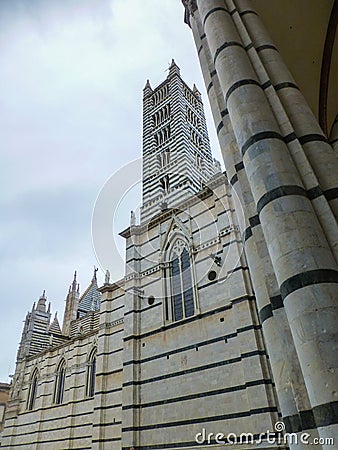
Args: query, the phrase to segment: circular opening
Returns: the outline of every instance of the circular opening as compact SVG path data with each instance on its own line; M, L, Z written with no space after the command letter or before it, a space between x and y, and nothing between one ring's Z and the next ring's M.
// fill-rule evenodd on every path
M217 276L216 272L212 270L212 272L211 270L208 274L208 279L211 281L215 280Z
M149 305L153 305L155 301L155 300L154 296L149 296L148 299L148 303Z

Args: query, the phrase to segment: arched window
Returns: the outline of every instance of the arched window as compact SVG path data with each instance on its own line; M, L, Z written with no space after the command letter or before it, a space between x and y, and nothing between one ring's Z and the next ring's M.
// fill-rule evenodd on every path
M193 316L195 313L195 307L193 287L193 282L190 257L186 243L178 238L172 248L171 254L170 271L171 293L171 298L172 316L174 321Z
M169 175L167 174L159 180L160 182L160 184L165 194L167 194L169 193L170 185Z
M169 164L170 162L170 153L168 149L166 149L166 150L160 153L159 156L158 156L161 168L162 168Z
M64 360L62 360L59 364L57 371L55 384L54 393L54 397L53 402L56 404L61 404L63 401L64 389L65 385L66 369L66 365Z
M37 369L35 369L30 380L29 393L28 392L27 405L27 409L29 410L33 410L35 406L36 397L37 397L38 377L38 373Z
M91 352L89 357L88 360L87 371L86 392L86 396L89 397L93 397L95 392L95 386L96 366L96 349Z

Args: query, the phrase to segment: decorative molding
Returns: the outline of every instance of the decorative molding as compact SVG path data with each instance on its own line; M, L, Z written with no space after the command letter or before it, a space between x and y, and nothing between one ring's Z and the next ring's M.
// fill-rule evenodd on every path
M101 324L99 328L101 329L112 328L120 324L124 323L124 319L122 318L115 320L114 321Z

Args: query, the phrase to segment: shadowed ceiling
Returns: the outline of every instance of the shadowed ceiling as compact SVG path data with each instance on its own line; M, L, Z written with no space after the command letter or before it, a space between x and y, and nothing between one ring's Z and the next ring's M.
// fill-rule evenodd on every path
M252 0L254 7L259 14L298 85L303 93L316 117L319 118L318 110L322 61L325 42L330 16L334 0L275 0L271 1L263 0ZM329 132L335 116L338 112L338 45L336 36L333 47L331 66L329 74L327 109L327 123Z

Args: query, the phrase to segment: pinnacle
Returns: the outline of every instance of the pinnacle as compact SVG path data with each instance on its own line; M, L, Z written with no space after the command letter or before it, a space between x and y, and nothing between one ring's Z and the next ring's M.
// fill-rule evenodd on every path
M149 89L151 89L152 90L149 79L147 79L144 89L144 90Z
M176 63L174 59L173 58L169 67L168 77L173 75L176 74L180 76L180 69Z

